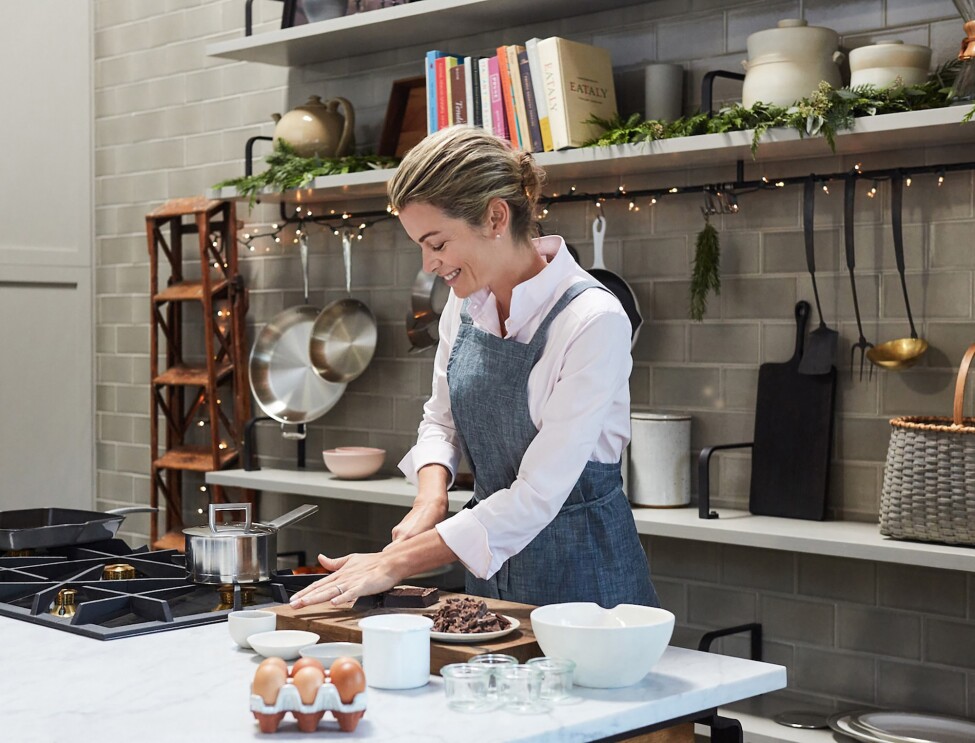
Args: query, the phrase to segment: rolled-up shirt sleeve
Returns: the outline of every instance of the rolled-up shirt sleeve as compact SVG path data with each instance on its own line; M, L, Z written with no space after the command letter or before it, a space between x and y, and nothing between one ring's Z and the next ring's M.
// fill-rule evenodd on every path
M452 292L440 319L439 330L439 341L435 358L431 395L424 406L423 417L419 426L417 442L397 465L413 486L418 484L417 472L423 467L430 464L441 464L449 470L452 483L462 455L455 426L451 412L446 372L453 338L456 332L457 312L456 301Z
M505 561L525 548L557 515L593 453L598 438L621 385L627 385L632 363L630 352L631 325L625 315L621 313L598 313L584 322L567 342L558 380L541 410L538 432L526 451L514 483L509 487L495 492L475 506L451 517L436 526L440 536L466 567L478 578L490 578Z

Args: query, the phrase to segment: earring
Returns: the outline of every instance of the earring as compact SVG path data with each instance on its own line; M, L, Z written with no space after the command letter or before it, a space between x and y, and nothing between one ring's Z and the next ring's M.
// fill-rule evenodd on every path
M496 238L498 241L502 237L500 233L498 234L496 234Z

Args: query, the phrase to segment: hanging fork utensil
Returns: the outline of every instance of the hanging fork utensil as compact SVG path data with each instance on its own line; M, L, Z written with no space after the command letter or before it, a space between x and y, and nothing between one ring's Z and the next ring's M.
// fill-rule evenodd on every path
M857 176L853 173L846 175L844 193L844 235L846 262L851 284L853 301L859 337L851 348L850 374L852 380L856 353L860 350L859 380L862 380L867 350L873 348L873 344L867 341L864 335L858 301L857 288L854 275L855 261L854 230L854 216L856 181ZM872 379L873 365L868 366L868 381Z

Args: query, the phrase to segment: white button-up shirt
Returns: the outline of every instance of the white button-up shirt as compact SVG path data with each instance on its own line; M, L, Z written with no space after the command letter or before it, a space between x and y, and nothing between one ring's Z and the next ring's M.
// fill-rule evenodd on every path
M528 385L528 411L539 432L526 451L514 483L471 508L454 515L435 526L447 545L476 577L489 579L509 557L521 551L556 516L589 460L610 464L619 461L630 436L629 388L631 323L616 298L608 292L594 289L577 296L551 323L545 348L530 374ZM417 442L398 465L411 483L417 484L417 470L433 462L445 466L454 476L462 455L451 410L446 367L459 328L462 301L451 293L441 317L431 396L425 405ZM515 287L503 336L513 342L528 343L551 308L572 284L592 278L573 260L560 236L545 236L533 242L549 263L540 273ZM471 295L468 311L476 328L502 337L495 296L486 288Z

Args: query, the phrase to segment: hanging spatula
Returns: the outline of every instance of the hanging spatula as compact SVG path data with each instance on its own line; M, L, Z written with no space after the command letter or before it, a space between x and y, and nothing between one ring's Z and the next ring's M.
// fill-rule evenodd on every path
M810 333L798 368L799 374L810 375L828 374L834 365L838 340L838 332L827 327L824 321L815 274L814 229L815 180L811 177L804 182L803 211L803 224L806 260L812 283L819 320L819 326Z

